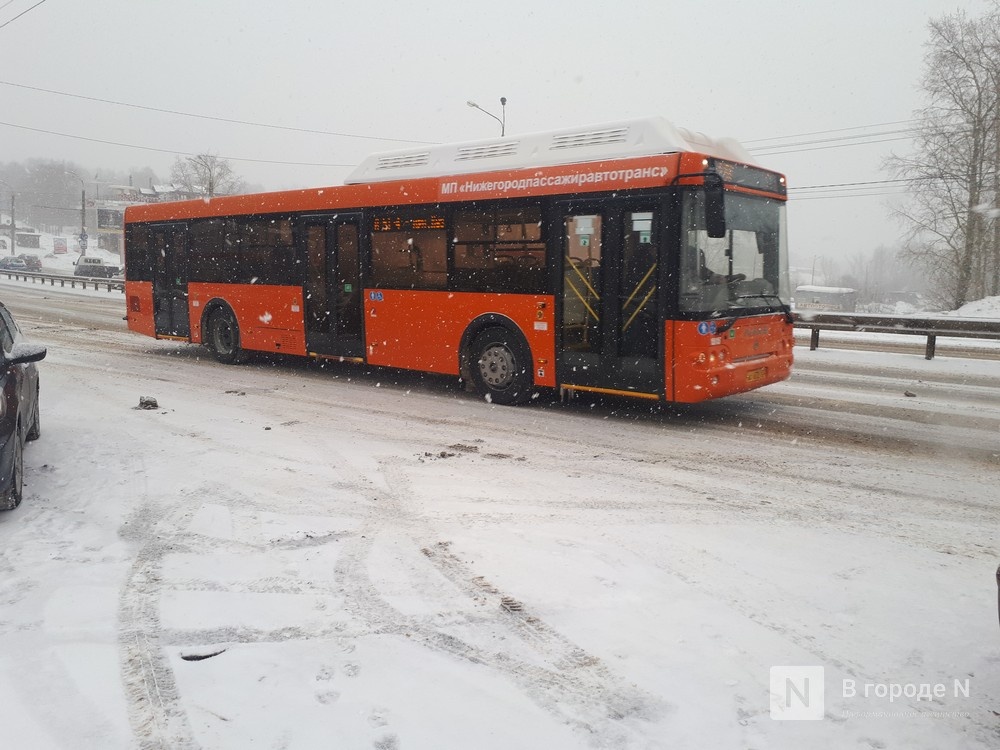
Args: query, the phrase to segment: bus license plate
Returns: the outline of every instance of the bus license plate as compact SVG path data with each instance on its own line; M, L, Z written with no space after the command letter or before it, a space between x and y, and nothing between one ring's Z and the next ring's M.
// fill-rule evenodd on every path
M761 367L747 372L746 377L746 382L754 382L765 378L767 374L767 367Z

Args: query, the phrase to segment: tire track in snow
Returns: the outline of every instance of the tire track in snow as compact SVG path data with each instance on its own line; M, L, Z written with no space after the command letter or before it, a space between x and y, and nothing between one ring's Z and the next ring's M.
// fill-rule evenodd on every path
M486 600L495 605L492 616L468 617L461 613L454 615L462 626L490 633L499 632L516 643L533 658L530 662L513 650L493 650L478 646L443 630L428 619L405 615L383 599L371 578L366 563L380 530L391 526L425 538L429 532L398 498L411 496L400 459L380 461L388 489L374 499L370 515L354 537L347 541L334 573L345 594L345 603L354 618L366 624L372 634L400 635L423 646L487 668L517 685L535 704L584 733L602 747L629 747L639 737L629 724L654 720L670 709L662 700L624 683L599 660L526 611L520 603L492 586L447 550L447 545L414 541L425 559L471 600Z
M227 643L276 643L291 640L331 639L339 637L345 627L340 621L327 626L260 628L244 626L226 626L214 628L172 628L163 626L160 613L165 593L209 592L247 594L288 594L314 597L333 595L331 587L298 579L269 576L247 581L222 583L201 579L169 578L163 569L167 556L208 554L223 550L247 555L310 548L340 540L345 535L340 532L268 539L257 542L208 536L189 530L196 508L183 501L154 504L143 491L145 502L121 526L120 537L139 546L119 596L119 646L123 685L134 737L140 750L198 750L200 746L189 721L167 649L171 647ZM250 518L261 512L274 513L274 508L220 486L203 485L184 493L187 498L208 497L223 504L237 518ZM323 510L322 502L316 501L314 510ZM335 490L348 486L338 482Z
M132 728L141 750L197 750L200 746L196 741L180 701L174 673L160 641L161 630L159 608L162 575L161 570L164 556L175 549L169 533L158 539L157 530L168 528L161 524L170 514L169 509L147 504L139 508L122 527L122 539L139 543L140 547L122 588L119 600L119 637L123 682Z

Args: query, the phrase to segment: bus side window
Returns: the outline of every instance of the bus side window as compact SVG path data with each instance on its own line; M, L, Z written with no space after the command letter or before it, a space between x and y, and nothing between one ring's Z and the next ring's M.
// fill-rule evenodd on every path
M447 255L447 236L443 217L435 214L406 214L393 213L377 216L372 222L372 282L375 287L403 289L446 289L448 282Z
M236 257L234 251L228 253L225 238L225 225L222 219L205 219L192 222L190 227L189 278L194 281L217 282L225 282L232 281Z
M541 209L536 205L496 208L491 207L475 208L456 212L454 224L454 241L455 247L453 289L460 291L485 291L535 293L545 292L546 283L546 246L541 240Z

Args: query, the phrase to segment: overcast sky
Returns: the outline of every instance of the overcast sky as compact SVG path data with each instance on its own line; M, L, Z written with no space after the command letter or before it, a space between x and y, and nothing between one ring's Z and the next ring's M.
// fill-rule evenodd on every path
M961 8L976 16L988 8L985 0L842 0L822 3L799 0L660 0L607 2L603 0L509 0L502 2L347 3L330 0L90 0L0 0L0 162L38 157L71 160L91 170L150 166L165 178L176 155L209 152L232 159L234 168L249 181L271 189L340 183L351 167L370 152L397 149L415 142L471 140L499 135L499 123L465 104L471 99L500 116L499 96L507 97L507 134L513 134L660 114L686 128L741 139L763 165L785 172L792 188L888 179L879 166L889 151L907 152L906 123L922 102L918 89L928 20ZM872 185L836 198L828 191L803 191L790 204L790 236L795 262L808 264L816 256L836 257L895 243L900 229L888 217L886 185ZM99 102L94 98L205 116L196 118ZM281 126L286 129L224 122L210 117ZM795 144L850 136L850 140Z

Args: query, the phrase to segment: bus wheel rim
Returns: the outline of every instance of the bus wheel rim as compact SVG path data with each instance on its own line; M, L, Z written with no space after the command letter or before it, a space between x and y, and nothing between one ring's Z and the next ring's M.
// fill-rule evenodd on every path
M484 350L479 360L479 368L481 376L487 385L495 389L502 389L508 387L514 379L515 365L513 354L509 349L501 345L491 345Z

